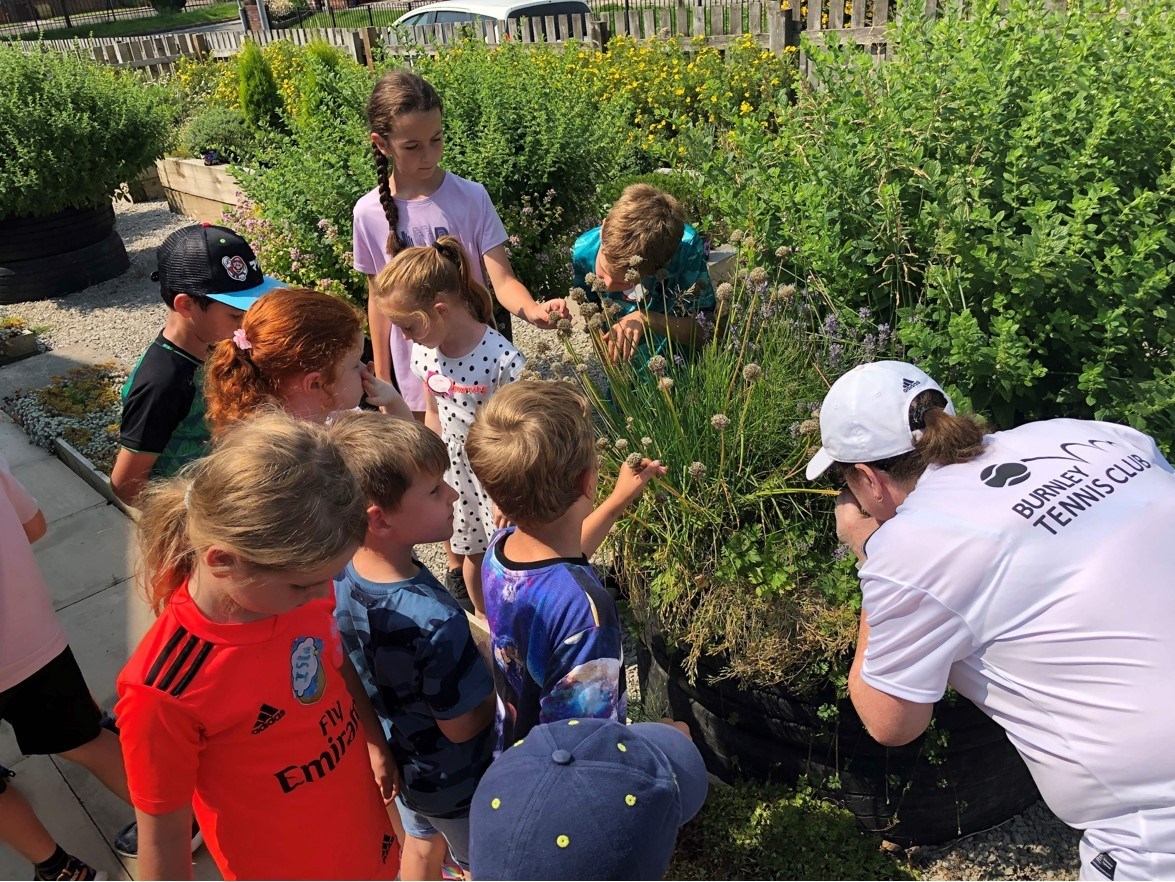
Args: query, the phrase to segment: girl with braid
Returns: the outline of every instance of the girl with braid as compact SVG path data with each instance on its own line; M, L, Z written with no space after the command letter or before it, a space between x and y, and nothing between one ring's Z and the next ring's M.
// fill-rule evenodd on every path
M443 236L453 236L471 259L469 268L477 284L490 287L500 304L511 314L547 330L554 327L560 319L570 317L562 298L538 304L524 284L517 279L507 257L507 233L483 185L448 172L439 165L443 147L442 100L430 83L404 67L386 73L375 85L366 110L379 185L356 202L353 214L353 248L355 268L368 276L369 295L375 275L404 247L431 245ZM369 296L368 313L376 377L387 382L394 378L408 407L422 420L426 407L425 385L412 374L411 344L375 306L375 298ZM446 587L465 603L460 559L450 552ZM511 336L510 322L502 317L493 323L508 340Z

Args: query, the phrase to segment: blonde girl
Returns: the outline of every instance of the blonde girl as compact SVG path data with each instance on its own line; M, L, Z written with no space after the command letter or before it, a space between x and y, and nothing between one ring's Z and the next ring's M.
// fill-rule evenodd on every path
M207 422L215 437L233 423L264 409L277 407L297 417L322 423L331 413L356 408L366 390L369 402L407 419L412 417L392 385L378 381L369 366L363 362L362 314L340 299L308 289L285 289L262 296L246 313L234 336L217 344L206 363L204 385Z
M492 504L471 470L465 451L465 440L477 412L496 390L517 378L526 361L510 341L492 327L492 300L487 290L474 278L471 260L454 236L441 236L433 245L403 249L378 275L372 287L372 300L381 314L411 342L411 370L425 389L425 423L447 443L451 465L444 478L460 495L456 504L452 552L461 558L464 583L476 615L484 617L481 587L481 561L494 525Z
M191 819L193 811L223 878L396 878L399 860L384 798L391 799L398 780L381 728L333 627L332 577L344 567L366 534L365 498L325 428L272 412L225 430L213 454L184 468L177 477L149 488L143 508L141 538L146 586L159 617L118 678L118 716L131 796L138 817L140 874L145 879L191 879Z
M486 285L487 276L497 300L508 312L544 329L553 328L559 319L569 317L564 300L558 299L538 304L525 285L516 278L505 249L509 237L483 185L448 172L440 166L443 144L442 101L430 83L407 69L395 69L381 77L374 88L366 109L378 185L358 201L354 210L354 256L356 269L369 275L369 283L390 258L406 247L430 245L445 234L456 238L471 258L471 273L478 284ZM410 370L410 346L370 301L368 309L376 376L390 381L393 371L409 408L418 413L424 410L424 390ZM512 331L499 313L498 329L509 339Z

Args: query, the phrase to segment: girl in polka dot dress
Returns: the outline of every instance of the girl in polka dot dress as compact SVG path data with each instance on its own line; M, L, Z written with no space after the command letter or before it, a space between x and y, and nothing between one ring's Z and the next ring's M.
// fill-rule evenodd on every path
M425 424L437 432L447 445L451 464L445 479L460 494L455 506L454 531L451 542L454 553L461 556L465 584L477 616L484 618L480 568L494 524L492 503L472 472L465 451L466 437L478 411L496 390L517 378L525 365L524 356L493 327L491 295L473 276L469 258L455 237L443 236L432 245L407 248L399 252L375 278L371 293L379 310L412 342L411 370L423 382L426 392Z

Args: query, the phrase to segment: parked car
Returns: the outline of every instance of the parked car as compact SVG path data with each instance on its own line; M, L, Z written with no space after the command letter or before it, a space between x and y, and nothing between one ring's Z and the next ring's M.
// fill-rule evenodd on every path
M439 24L479 24L484 21L515 21L525 18L535 21L536 33L540 27L546 40L557 40L568 36L561 33L558 20L555 34L547 34L542 21L546 16L591 15L591 9L584 0L543 0L527 2L494 2L490 0L441 0L416 7L396 21L396 26L412 27ZM504 36L498 33L498 40Z

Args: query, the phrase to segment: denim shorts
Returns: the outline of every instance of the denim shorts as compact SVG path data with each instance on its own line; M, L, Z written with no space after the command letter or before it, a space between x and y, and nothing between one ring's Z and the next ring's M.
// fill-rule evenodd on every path
M452 859L465 871L469 871L470 820L468 814L457 818L435 818L426 816L415 811L406 806L400 796L396 796L395 803L407 835L419 839L429 839L439 835L443 836L447 842Z

